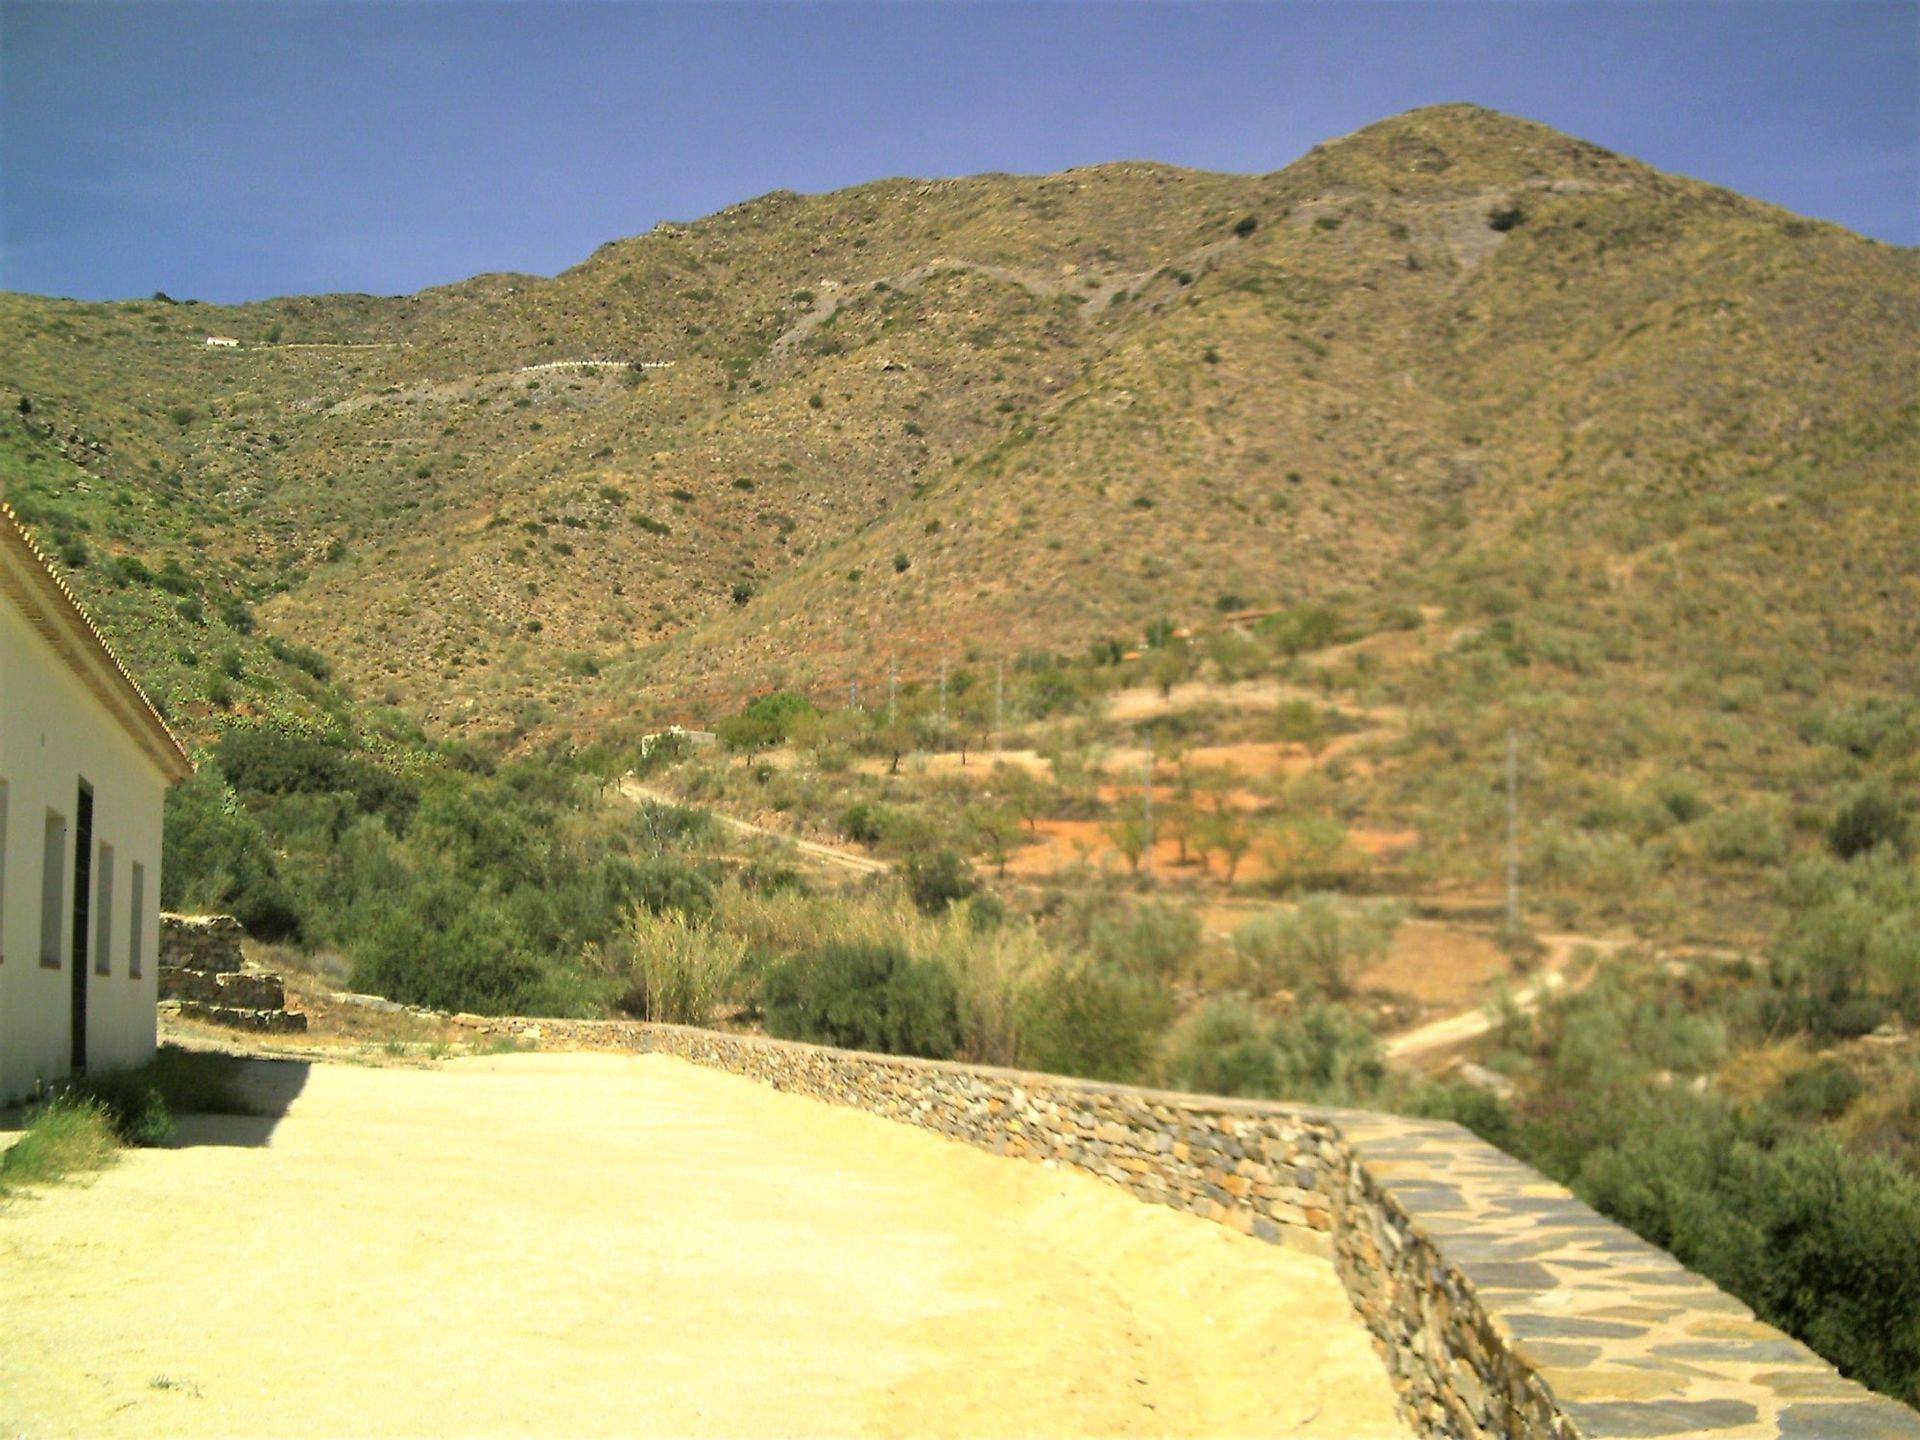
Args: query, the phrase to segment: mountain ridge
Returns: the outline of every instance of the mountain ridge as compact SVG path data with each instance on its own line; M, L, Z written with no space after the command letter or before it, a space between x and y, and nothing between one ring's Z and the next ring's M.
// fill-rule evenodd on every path
M149 512L178 511L166 552L198 557L258 604L268 627L329 654L347 681L450 729L543 726L641 704L677 719L776 683L835 690L892 662L923 672L973 653L1067 648L1209 613L1220 597L1279 603L1346 595L1377 606L1431 597L1436 559L1481 550L1552 514L1631 529L1624 510L1782 461L1804 439L1900 409L1920 304L1915 257L1495 111L1445 104L1375 122L1263 175L1235 177L1125 160L1034 177L891 178L813 197L780 191L609 243L552 278L487 273L404 297L291 297L234 307L0 299L0 324L22 340L1 379L54 427L112 449L65 446ZM237 350L191 349L203 332L236 335ZM647 371L571 365L586 360L667 364ZM182 684L182 709L218 718Z

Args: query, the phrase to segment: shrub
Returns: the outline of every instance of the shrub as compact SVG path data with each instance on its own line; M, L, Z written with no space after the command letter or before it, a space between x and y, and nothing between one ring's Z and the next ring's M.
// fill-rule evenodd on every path
M885 834L889 817L887 809L876 802L861 801L848 808L839 819L839 828L848 839L870 846L877 844Z
M1777 864L1787 857L1788 839L1785 827L1771 811L1750 807L1717 811L1704 821L1707 853L1714 861Z
M714 1009L728 998L744 959L746 944L676 909L658 913L637 906L630 914L617 944L593 954L596 966L622 986L613 1004L624 1012L652 1022L694 1025L706 1024Z
M1725 1108L1680 1092L1667 1092L1662 1105L1613 1143L1584 1157L1572 1179L1582 1197L1753 1306L1761 1317L1801 1337L1851 1377L1910 1403L1920 1399L1920 1245L1920 1179L1882 1156L1855 1156L1830 1132L1790 1135L1770 1145L1753 1138Z
M647 912L660 916L678 914L693 918L703 917L712 910L714 890L710 871L672 856L662 855L636 861L631 872L630 885L633 896Z
M277 636L268 635L266 643L269 651L275 658L304 672L316 680L324 682L330 678L331 672L330 664L320 652L308 646L284 641Z
M72 1092L97 1104L117 1138L124 1145L157 1146L172 1136L175 1126L167 1105L158 1087L148 1075L136 1070L108 1072L83 1078L72 1087Z
M1796 1071L1786 1077L1769 1098L1769 1105L1783 1115L1795 1120L1832 1120L1843 1114L1867 1089L1866 1082L1838 1060L1826 1059Z
M1020 1008L1020 1048L1024 1064L1046 1072L1119 1082L1139 1081L1148 1073L1159 1033L1170 1017L1172 1002L1165 988L1153 979L1089 960L1056 968L1024 995Z
M1856 797L1836 814L1827 834L1827 845L1834 855L1845 861L1867 853L1881 844L1889 845L1903 859L1909 854L1908 836L1909 818L1894 799L1878 791L1867 791Z
M1250 214L1237 221L1233 227L1233 234L1243 239L1251 235L1257 227L1259 222L1256 216Z
M979 887L966 861L952 849L942 848L931 851L919 851L907 858L904 874L907 889L916 906L924 913L937 915L945 911L950 905L973 895Z
M1391 901L1343 902L1330 894L1308 895L1293 911L1252 921L1235 932L1233 942L1256 982L1269 986L1314 986L1337 998L1350 992L1355 974L1362 965L1384 954L1405 912L1402 907Z
M1155 902L1140 905L1124 916L1098 915L1087 928L1088 951L1097 962L1164 980L1186 971L1200 947L1202 926L1198 915L1190 910Z
M795 725L801 720L818 714L816 707L803 695L790 691L777 691L758 697L746 706L742 713L750 719L767 723L779 742L791 738Z
M18 1187L56 1182L72 1174L103 1168L115 1159L116 1142L110 1116L98 1100L84 1096L62 1096L32 1112L22 1137L0 1155L0 1197Z
M915 961L901 944L880 942L841 942L789 957L770 968L762 981L760 996L769 1032L775 1036L847 1048L932 1058L951 1058L957 1051L960 1035L957 989L947 970L936 962Z
M1349 1103L1369 1101L1378 1091L1386 1074L1383 1054L1369 1026L1339 1006L1316 1002L1295 1017L1264 1025L1243 1000L1227 996L1210 1002L1175 1033L1164 1072L1172 1086L1214 1094Z
M896 573L903 573L911 567L911 559L903 552L898 552L893 557L892 564Z

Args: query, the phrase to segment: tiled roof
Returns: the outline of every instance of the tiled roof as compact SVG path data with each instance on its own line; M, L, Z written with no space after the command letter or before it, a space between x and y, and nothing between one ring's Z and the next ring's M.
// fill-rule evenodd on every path
M114 718L127 730L171 780L192 774L192 762L153 704L9 506L0 501L0 592L13 602Z

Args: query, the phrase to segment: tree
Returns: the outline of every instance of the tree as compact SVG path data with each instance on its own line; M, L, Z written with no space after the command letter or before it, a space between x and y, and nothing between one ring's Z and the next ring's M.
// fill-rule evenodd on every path
M1185 642L1169 638L1165 644L1152 649L1145 660L1144 667L1147 676L1158 689L1163 699L1170 697L1172 688L1186 679L1192 670L1192 655Z
M729 751L742 754L744 764L760 748L778 743L781 734L779 725L773 720L744 713L723 718L715 725L716 736Z
M996 789L1005 795L1014 812L1027 823L1030 833L1037 834L1037 820L1046 813L1050 791L1046 784L1025 767L1001 762L994 771Z
M978 806L968 809L967 819L977 847L996 868L996 875L1003 879L1011 851L1011 842L1018 829L1018 821L1011 811L1001 806Z
M1288 817L1266 831L1263 837L1262 851L1275 878L1282 886L1290 886L1325 876L1346 858L1349 846L1347 831L1337 820L1315 815L1298 815Z
M1234 882L1238 867L1253 846L1255 837L1253 824L1245 813L1229 806L1216 810L1206 818L1201 827L1201 844L1208 850L1220 852L1225 862L1225 880L1230 887Z
M981 688L971 684L971 677L964 672L957 672L950 682L949 711L950 715L949 734L959 750L962 767L968 763L968 753L991 723L992 701L990 694ZM963 677L970 682L964 689L960 683Z
M1141 859L1146 850L1146 832L1142 815L1131 810L1127 813L1112 818L1103 825L1104 831L1128 862L1130 873L1138 874Z
M1324 712L1309 701L1297 699L1282 703L1277 716L1279 738L1283 741L1300 745L1308 751L1313 768L1317 769L1318 758L1331 739L1331 728Z
M1191 803L1182 800L1177 793L1165 803L1156 803L1155 813L1156 829L1159 834L1174 841L1177 847L1177 865L1184 867L1194 862L1191 847L1199 838L1199 816ZM1200 857L1204 869L1204 852Z

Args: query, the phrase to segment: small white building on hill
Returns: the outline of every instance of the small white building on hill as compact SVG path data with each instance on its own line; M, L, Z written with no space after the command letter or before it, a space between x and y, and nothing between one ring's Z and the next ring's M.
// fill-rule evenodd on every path
M192 764L151 703L8 507L0 503L0 1105L17 1100L43 1084L75 1073L138 1066L153 1057L156 1041L156 985L163 798L168 785L192 773Z

